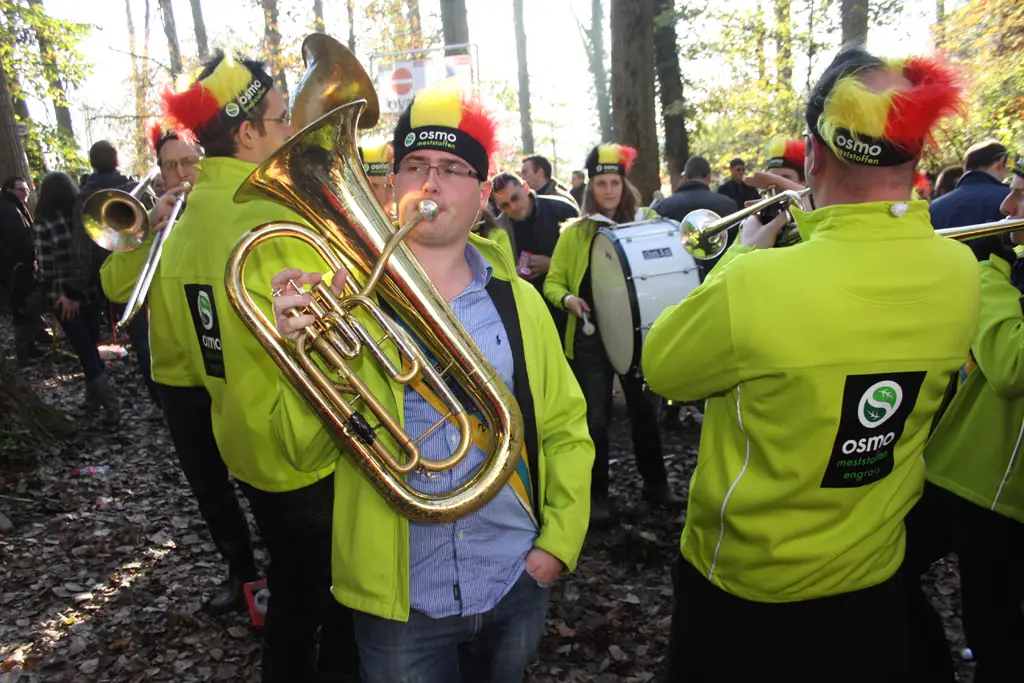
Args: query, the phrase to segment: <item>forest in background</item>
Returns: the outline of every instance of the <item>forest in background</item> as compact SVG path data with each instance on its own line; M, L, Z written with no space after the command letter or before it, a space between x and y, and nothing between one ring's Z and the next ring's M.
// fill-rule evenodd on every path
M736 154L745 157L752 168L764 161L766 141L777 136L796 136L803 130L802 103L816 76L840 46L863 45L872 29L904 19L904 4L895 0L757 0L752 10L700 0L590 0L590 14L565 27L566 48L586 51L592 99L567 114L593 128L595 142L601 138L634 145L641 153L632 178L647 197L667 183L674 186L687 157L701 153L720 169ZM37 179L48 170L86 171L83 131L75 131L70 106L94 66L80 44L95 27L54 18L42 0L0 0L0 176L18 174ZM1024 4L1016 0L936 1L931 33L935 47L963 67L971 82L970 106L964 117L943 125L922 165L931 171L959 161L965 148L978 139L996 137L1013 149L1024 149ZM309 30L326 31L348 45L365 64L369 54L486 41L488 37L470 35L465 0L345 0L337 26L326 23L323 0L239 0L239 10L262 15L263 35L236 35L229 29L231 43L263 56L282 90L293 87L303 72L299 46ZM193 69L212 52L201 0L189 0L191 34L183 37L170 0L124 0L125 60L130 62L131 81L105 104L82 103L82 118L113 120L125 153L125 166L140 174L149 165L142 128L158 111L159 88ZM507 129L502 164L517 170L520 157L542 147L547 155L556 127L536 116L538 100L531 97L531 68L545 68L540 56L528 53L522 0L512 0L513 26L495 25L494 30L514 32L518 81L480 80L481 95L502 114ZM46 116L30 116L29 100L47 104ZM563 177L581 160L558 165Z

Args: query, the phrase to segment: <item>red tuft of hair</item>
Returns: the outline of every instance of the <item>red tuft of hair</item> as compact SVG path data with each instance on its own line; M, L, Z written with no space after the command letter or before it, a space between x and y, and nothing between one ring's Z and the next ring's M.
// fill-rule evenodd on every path
M153 151L156 152L159 143L165 131L158 121L152 121L147 128L147 138Z
M801 139L787 139L783 155L783 159L793 164L802 166L804 162L805 152L805 142Z
M904 63L903 74L914 85L909 89L897 91L892 98L884 136L887 140L914 153L919 152L924 141L932 141L931 130L940 119L963 112L965 104L965 85L960 72L940 57L911 57Z
M490 165L498 148L498 123L492 112L486 109L476 96L463 97L462 108L462 114L459 128L479 143L485 150Z
M180 133L186 131L198 138L198 129L219 114L220 108L212 94L199 83L195 83L185 91L177 92L168 86L161 94L165 115L172 126Z
M624 145L619 145L619 164L623 166L626 173L628 174L631 170L634 163L638 155L637 149Z

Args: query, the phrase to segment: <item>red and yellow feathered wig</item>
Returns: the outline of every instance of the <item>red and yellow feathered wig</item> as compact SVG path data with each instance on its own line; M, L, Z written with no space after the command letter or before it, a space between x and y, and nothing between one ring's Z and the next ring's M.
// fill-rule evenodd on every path
M802 139L795 139L777 138L770 142L767 149L768 157L766 164L766 169L779 168L789 168L798 173L801 180L804 180L804 166L805 144Z
M588 173L588 179L603 173L617 174L624 176L630 171L637 157L637 150L633 147L611 143L603 143L594 147L588 155L585 163Z
M939 57L911 57L906 59L877 59L836 79L826 96L812 131L838 156L850 162L878 166L890 166L902 164L919 157L926 142L931 142L931 131L939 120L963 110L964 84L959 72ZM911 88L891 88L880 92L869 89L862 81L861 72L877 69L901 75L911 82ZM809 105L809 119L812 112Z
M486 110L476 96L466 93L456 79L448 79L433 87L419 92L399 118L394 135L394 161L396 168L407 154L421 150L435 150L451 153L465 160L475 171L479 180L486 180L489 176L491 160L497 148L497 122L492 113Z
M211 73L203 79L195 78L184 88L179 90L168 88L161 94L167 123L178 130L187 132L203 143L204 139L216 138L247 117L273 88L273 79L264 71L261 63L249 60L242 61L229 53L224 55Z
M171 140L179 140L183 138L174 129L166 128L158 121L151 121L147 127L147 139L151 148L156 155L159 162L161 150L164 144ZM191 144L192 139L185 139L186 143Z

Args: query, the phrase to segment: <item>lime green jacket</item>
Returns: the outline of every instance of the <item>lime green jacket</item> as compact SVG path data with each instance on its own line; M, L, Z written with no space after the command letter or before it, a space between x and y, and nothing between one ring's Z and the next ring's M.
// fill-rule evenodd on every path
M888 580L902 564L905 545L903 518L921 495L924 482L923 448L945 391L968 351L978 321L978 265L968 247L933 233L926 202L910 202L904 217L894 216L891 201L826 207L809 214L794 210L804 242L788 248L757 250L735 243L700 287L661 315L647 336L642 359L645 378L655 393L679 401L708 398L696 471L691 479L687 518L681 538L682 555L719 588L745 599L768 602L799 601L855 591Z
M563 227L550 261L548 273L543 286L544 297L555 307L564 310L563 299L570 294L578 297L580 287L590 264L592 242L599 227L611 227L610 222L599 222L590 217L582 217L566 223ZM577 327L582 326L582 320L570 318L570 324L566 326L564 342L564 353L569 360L574 359L574 340ZM657 213L646 206L638 210L636 221L657 217ZM593 306L594 302L588 301L589 305Z
M483 236L498 245L500 248L514 263L515 257L509 233L503 228L499 226L494 226L487 230Z
M153 278L146 299L146 311L140 311L137 315L148 315L151 359L151 375L154 381L160 384L179 387L201 386L202 382L194 372L184 349L174 341L174 327L168 310L163 303L162 284L158 275ZM104 293L109 300L116 303L126 303L138 281L153 242L153 235L151 234L140 247L129 252L112 253L104 262L100 270L101 282Z
M976 365L957 392L925 449L926 473L929 481L975 504L1024 523L1024 483L1021 448L1024 431L1024 317L1022 313L1020 291L1010 283L1011 264L994 255L981 264L981 300L980 323L972 347L972 356Z
M305 473L293 468L271 436L270 422L280 370L235 312L225 293L225 270L229 254L240 237L251 228L273 221L301 222L297 215L280 205L262 201L234 204L234 192L257 166L232 158L217 157L204 159L189 199L188 207L166 241L157 277L161 285L154 290L170 317L168 344L173 346L173 352L187 358L190 371L211 394L213 430L222 458L233 476L257 489L270 492L290 491L306 486L331 473L330 465ZM246 287L259 309L273 322L270 278L287 266L321 273L324 264L307 245L290 239L269 239L251 252L244 275Z
M540 530L535 545L558 557L571 572L575 567L589 523L590 476L595 451L586 424L586 402L561 350L554 323L540 294L529 283L516 276L511 258L492 241L471 234L469 240L493 266L492 285L504 286L514 301L526 371L520 382L522 367L516 369L516 391L526 425L526 444L531 457L536 459ZM332 559L333 593L338 601L353 609L391 620L408 621L410 606L408 521L393 510L347 453L343 453L291 384L282 379L278 384L272 413L273 435L295 467L312 472L326 466L336 466ZM365 360L365 354L356 361L353 370L365 382L391 415L404 417L404 387L386 380L375 363ZM376 433L396 453L394 442L382 429ZM515 354L516 334L504 320ZM370 333L379 339L380 328L367 322ZM390 345L384 346L390 358L398 363ZM364 412L372 425L378 419Z

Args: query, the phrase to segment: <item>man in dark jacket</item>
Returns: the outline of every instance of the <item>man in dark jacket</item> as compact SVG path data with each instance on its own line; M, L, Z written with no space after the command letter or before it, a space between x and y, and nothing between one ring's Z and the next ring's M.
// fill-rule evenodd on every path
M44 353L35 346L35 318L29 309L29 302L34 286L35 252L32 229L32 218L26 204L29 194L29 186L23 178L15 176L5 180L0 188L0 289L6 292L14 323L15 343L18 364L23 366Z
M109 189L131 190L136 182L120 172L117 149L109 141L103 140L92 145L89 153L90 163L94 172L88 176L81 188L76 205L73 241L73 269L85 284L101 290L99 270L109 253L91 241L85 232L81 219L81 210L86 200L98 191ZM135 316L127 328L141 373L153 404L159 407L159 396L151 376L148 322L145 314ZM122 306L115 312L120 317Z
M492 196L496 205L501 212L495 222L509 233L514 257L519 265L523 254L527 254L525 265L529 272L522 273L541 293L549 266L551 256L559 237L561 224L579 215L578 207L559 196L539 196L528 183L514 173L504 172L492 179ZM566 312L548 305L560 334L564 333Z
M931 222L935 229L957 227L1000 220L1004 217L999 207L1010 191L1003 182L1007 175L1009 156L1007 148L996 140L988 140L976 144L969 148L964 158L964 174L953 191L933 201L930 205ZM980 259L986 259L988 254L1001 251L1002 246L1010 244L1008 236L993 236L966 242Z
M710 164L704 157L694 156L689 159L684 167L683 182L675 191L673 195L660 202L654 207L659 215L681 222L689 212L699 209L707 209L724 216L735 212L740 208L733 199L723 194L712 192L709 187L711 172ZM718 261L718 257L705 261L698 261L702 281ZM728 235L730 245L735 238L736 230L731 230Z
M745 162L739 157L730 160L730 180L723 183L719 186L717 192L730 198L740 207L744 206L745 201L757 201L760 197L757 189L745 183L743 179L746 173Z
M552 178L553 166L546 157L539 155L534 155L524 158L521 167L521 176L539 196L555 196L560 197L573 204L579 208L580 204L576 201L568 189L563 186L556 180Z

